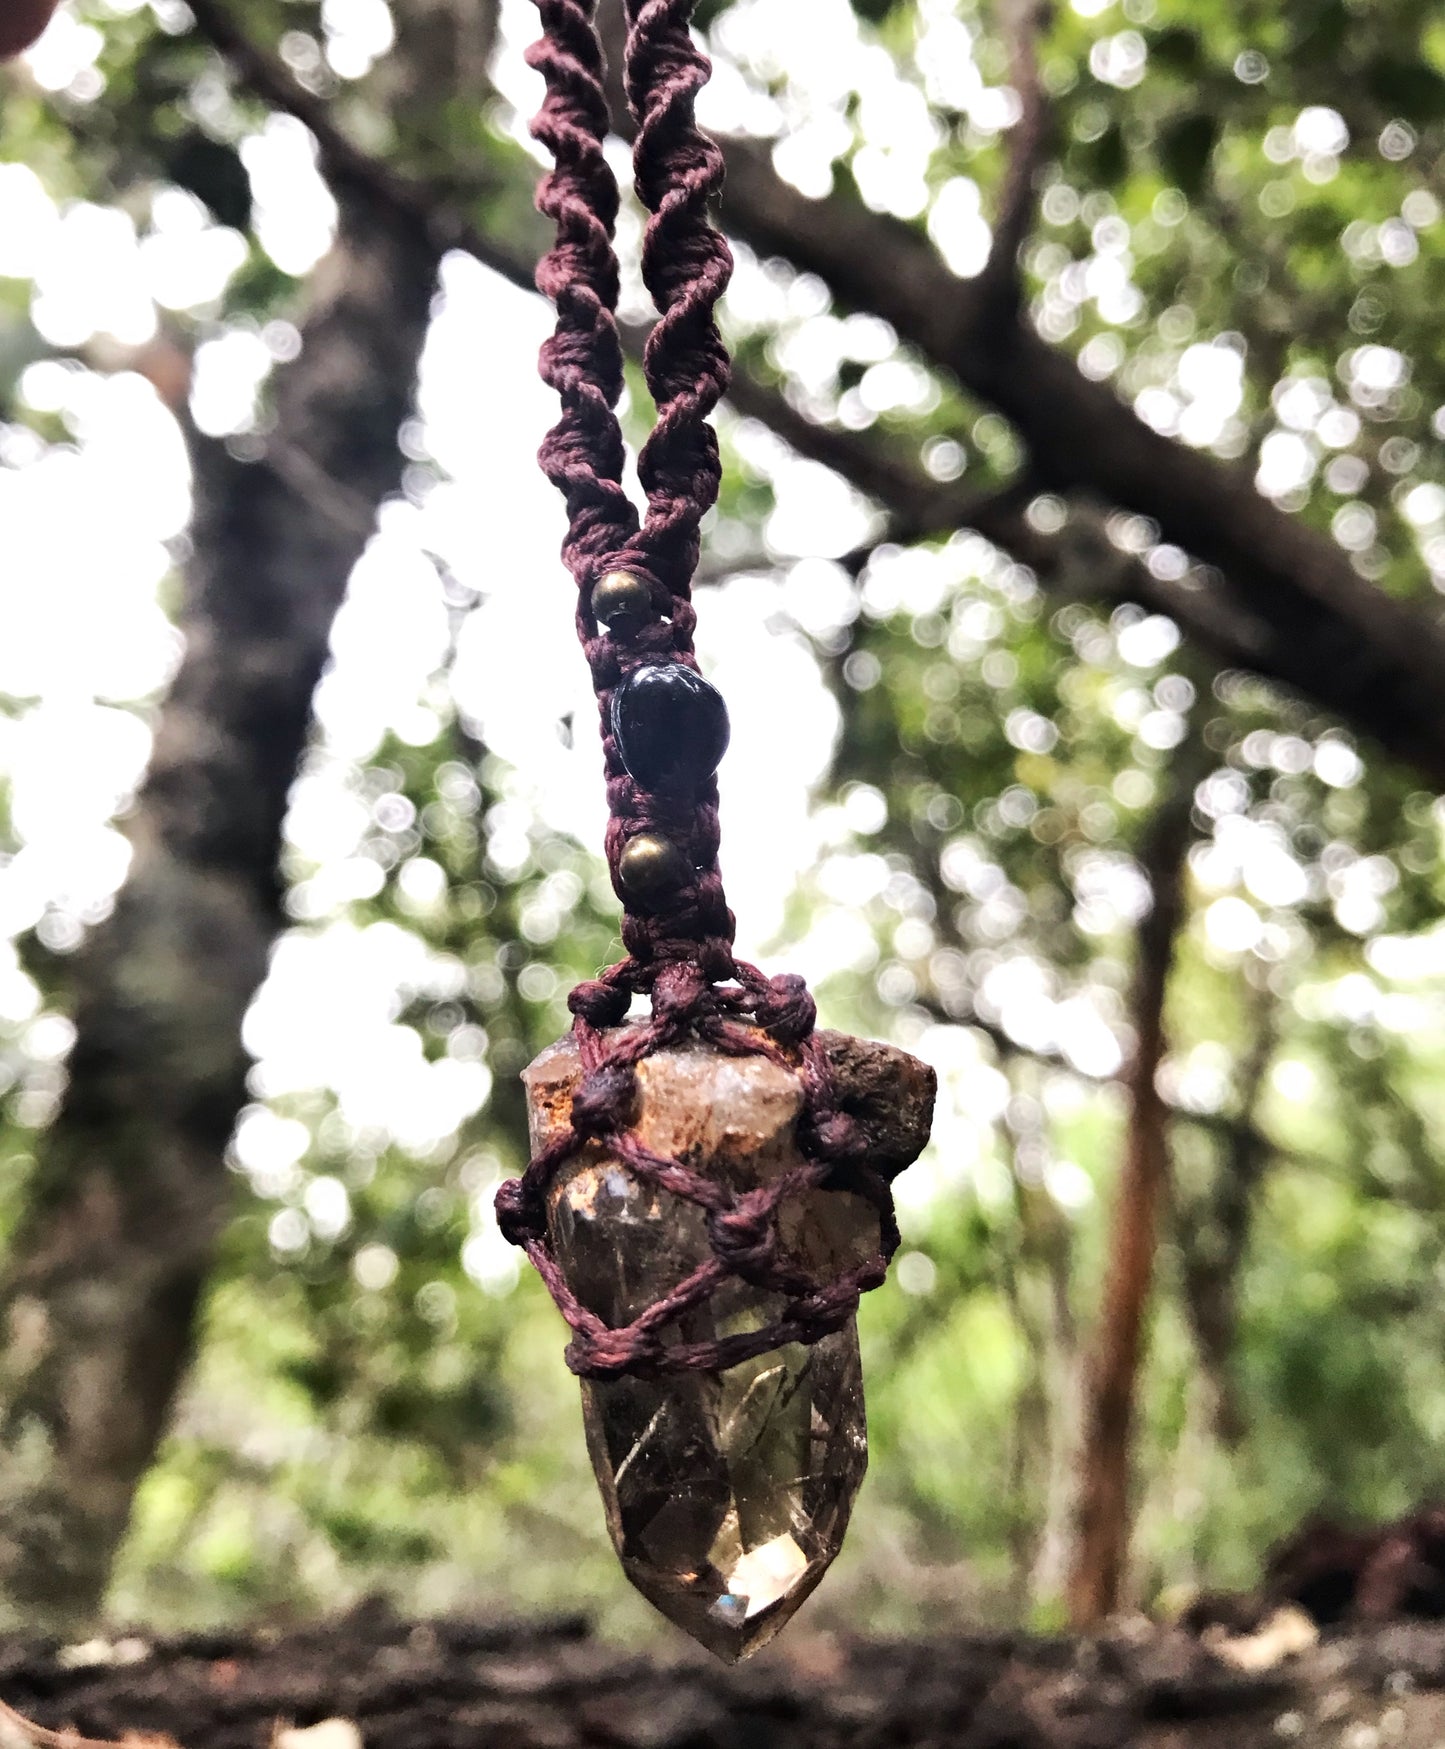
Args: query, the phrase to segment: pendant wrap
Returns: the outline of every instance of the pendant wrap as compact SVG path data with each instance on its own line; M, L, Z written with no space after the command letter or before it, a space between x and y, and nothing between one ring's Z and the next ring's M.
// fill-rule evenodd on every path
M866 1428L856 1326L851 1304L816 1341L773 1339L790 1328L789 1296L768 1282L780 1277L821 1290L881 1257L884 1221L875 1198L857 1189L806 1187L774 1203L771 1245L757 1248L749 1267L720 1273L714 1247L720 1221L761 1192L814 1176L797 1143L807 1095L799 1066L769 1055L736 1055L691 1038L639 1061L633 1137L649 1155L683 1164L712 1188L711 1206L672 1192L660 1171L639 1170L609 1139L587 1141L554 1174L546 1198L547 1238L556 1267L583 1307L612 1328L634 1324L691 1282L704 1286L658 1328L662 1347L683 1350L760 1337L772 1344L732 1365L581 1380L587 1443L614 1545L628 1578L669 1617L725 1660L745 1656L770 1639L815 1587L839 1548L866 1464ZM867 1173L887 1179L914 1157L926 1140L933 1096L933 1072L897 1049L824 1032L815 1039L837 1074L840 1105L858 1108L871 1143ZM576 1039L570 1035L541 1054L525 1073L534 1152L572 1128L574 1096L586 1080Z

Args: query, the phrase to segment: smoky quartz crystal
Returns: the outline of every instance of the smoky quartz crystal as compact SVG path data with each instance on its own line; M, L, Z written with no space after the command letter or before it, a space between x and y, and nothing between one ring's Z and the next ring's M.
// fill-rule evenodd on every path
M629 1580L671 1620L728 1662L745 1657L770 1639L815 1588L841 1544L866 1464L866 1424L856 1325L853 1320L809 1347L795 1342L723 1371L581 1381L586 1435L614 1546ZM574 1294L611 1327L627 1324L711 1256L702 1210L642 1180L591 1141L557 1174L548 1205L550 1244ZM804 1098L798 1073L763 1056L736 1057L695 1041L642 1060L636 1131L648 1147L700 1169L740 1191L762 1185L799 1161L794 1129ZM933 1094L933 1072L901 1051L832 1034L829 1052L847 1104L850 1089L881 1165L890 1173L918 1153L927 1137ZM819 1281L870 1256L878 1244L878 1214L863 1197L832 1189L785 1202L778 1215L780 1242ZM733 1279L670 1328L671 1341L708 1340L769 1325L785 1310L784 1298ZM582 1065L570 1035L541 1054L526 1072L534 1148L566 1122Z

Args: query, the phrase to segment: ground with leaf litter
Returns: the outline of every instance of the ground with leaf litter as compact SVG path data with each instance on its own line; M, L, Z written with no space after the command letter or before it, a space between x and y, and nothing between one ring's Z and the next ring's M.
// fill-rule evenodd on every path
M375 1603L329 1623L300 1629L107 1639L70 1647L15 1638L0 1641L0 1696L42 1729L30 1734L0 1719L0 1749L65 1742L72 1729L87 1739L204 1749L648 1749L1186 1749L1276 1749L1292 1744L1348 1749L1445 1749L1445 1625L1409 1620L1323 1634L1296 1611L1237 1632L1217 1623L1203 1633L1138 1623L1085 1640L998 1634L900 1642L810 1635L801 1624L751 1663L731 1671L695 1655L630 1657L593 1638L581 1620L522 1623L451 1619L409 1624Z

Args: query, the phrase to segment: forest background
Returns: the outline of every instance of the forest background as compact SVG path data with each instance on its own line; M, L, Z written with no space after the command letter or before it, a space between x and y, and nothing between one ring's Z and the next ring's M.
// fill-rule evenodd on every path
M1445 350L1445 25L1427 4L736 0L699 9L716 72L700 113L724 141L737 276L722 313L739 374L718 421L728 469L699 592L701 654L732 705L736 741L723 770L724 867L747 955L810 976L828 1022L898 1040L939 1068L935 1141L897 1185L906 1242L890 1283L862 1308L873 1465L846 1551L809 1614L815 1622L1077 1621L1187 1585L1249 1583L1271 1541L1313 1511L1380 1519L1441 1491L1445 1458L1442 829L1445 776ZM520 0L76 0L0 79L0 1237L0 1597L12 1618L202 1620L329 1608L381 1586L408 1607L595 1605L609 1634L649 1631L607 1548L555 1312L494 1227L492 1192L525 1158L518 1069L566 1026L565 990L617 954L590 701L556 549L562 516L531 458L552 411L532 367L549 315L526 287L546 234L532 210L535 10ZM630 344L645 325L632 206L621 225ZM625 408L635 437L648 419L639 375Z

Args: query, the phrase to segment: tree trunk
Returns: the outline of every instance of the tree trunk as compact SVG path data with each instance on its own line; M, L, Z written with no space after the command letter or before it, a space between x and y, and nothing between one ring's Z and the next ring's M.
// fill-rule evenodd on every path
M1208 706L1207 694L1196 706L1194 733L1177 754L1170 789L1152 820L1139 856L1152 891L1152 907L1139 927L1132 1007L1137 1043L1125 1078L1130 1110L1109 1245L1106 1277L1093 1354L1086 1382L1074 1555L1068 1590L1069 1611L1076 1627L1088 1627L1113 1611L1119 1603L1128 1544L1130 1457L1134 1404L1162 1207L1169 1175L1168 1110L1156 1081L1166 1050L1164 1005L1175 939L1183 918L1185 863L1191 836L1192 799L1203 765L1202 721Z
M1181 1258L1184 1302L1198 1353L1214 1436L1227 1448L1237 1448L1249 1431L1233 1368L1239 1316L1239 1278L1246 1257L1260 1185L1272 1161L1268 1140L1257 1125L1260 1099L1278 1043L1280 1002L1263 979L1253 992L1254 1038L1239 1067L1239 1123L1219 1138L1213 1182L1207 1193L1181 1208L1176 1204L1172 1223Z
M380 501L399 484L398 428L408 409L435 277L436 254L412 222L343 196L341 238L315 276L300 356L276 377L275 424L261 460L243 464L217 442L193 441L195 509L182 622L187 652L160 724L150 776L131 825L134 865L114 915L74 962L77 1036L67 1100L41 1146L32 1196L0 1282L0 1596L29 1623L78 1617L98 1605L140 1475L151 1460L191 1346L195 1312L229 1200L224 1150L245 1090L240 1024L282 920L276 863L287 793L306 740L312 694L326 657L329 628Z

